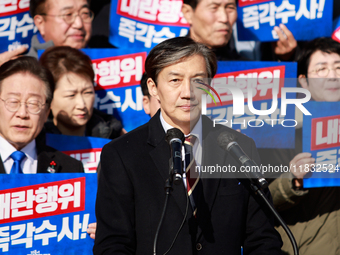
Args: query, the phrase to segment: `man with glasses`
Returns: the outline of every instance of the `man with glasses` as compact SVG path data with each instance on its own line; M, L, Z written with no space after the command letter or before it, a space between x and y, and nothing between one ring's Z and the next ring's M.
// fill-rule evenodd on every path
M69 46L73 48L80 49L86 47L91 35L92 25L91 23L94 16L93 12L89 8L89 4L87 0L30 0L30 12L39 31L32 39L30 52L27 55L37 57L37 50L44 49L54 46Z
M282 160L275 163L287 165L289 164L291 172L282 174L281 178L277 178L271 183L269 187L273 197L273 201L275 206L294 234L301 255L326 254L340 254L340 226L338 222L340 215L340 188L336 187L332 187L308 189L303 188L303 182L304 178L307 173L303 169L310 169L316 158L312 158L310 153L302 152L302 130L300 128L296 130L296 141L295 150L291 150L290 155L289 162L284 162L283 155L280 155ZM298 64L299 82L302 87L310 91L313 100L318 101L335 102L340 100L340 44L330 38L318 38L308 43L299 58ZM287 236L281 226L277 229L280 233L284 244L282 250L287 254L294 254ZM265 161L261 158L262 163ZM303 170L299 170L301 166Z
M303 88L308 89L311 93L312 98L316 101L330 101L328 102L340 101L340 84L339 80L340 76L340 44L334 41L330 38L320 38L311 42L300 62L302 66L300 68L299 82Z
M86 47L91 36L92 26L92 21L94 17L94 13L90 10L88 1L84 0L30 0L30 13L34 20L34 22L39 31L37 34L32 37L30 50L27 55L37 58L37 51L46 49L53 46L69 46L73 48L80 49ZM0 66L7 61L23 53L27 50L26 46L22 46L15 50L2 53L0 53Z
M53 78L50 72L46 69L40 66L36 58L24 56L7 62L0 67L0 173L4 174L37 173L84 172L82 163L52 148L45 145L44 134L39 135L50 111L50 104L52 99L54 84Z

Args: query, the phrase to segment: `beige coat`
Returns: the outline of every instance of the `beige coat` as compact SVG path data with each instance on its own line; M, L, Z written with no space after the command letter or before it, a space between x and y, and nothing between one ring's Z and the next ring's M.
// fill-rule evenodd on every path
M300 255L340 255L340 188L315 188L307 190L294 190L292 184L293 175L290 173L282 174L282 178L275 179L269 186L273 199L274 205L291 230L298 244ZM288 254L293 254L293 250L290 242L281 225L277 229L281 235L284 244L282 250Z

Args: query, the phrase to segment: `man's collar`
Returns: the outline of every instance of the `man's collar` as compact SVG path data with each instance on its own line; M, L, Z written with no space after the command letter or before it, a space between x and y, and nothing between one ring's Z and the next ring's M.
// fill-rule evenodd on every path
M190 134L184 136L187 137L190 135L195 135L199 142L201 142L202 136L202 116L200 116L200 117L196 124L190 133ZM160 120L163 128L165 132L166 133L169 129L174 128L174 127L167 123L164 119L162 115L162 112L160 112Z
M13 152L17 150L5 139L1 136L0 137L0 151L1 157L4 163L7 160Z
M46 42L38 30L37 34L37 38L40 44L42 44Z
M166 134L168 130L172 128L174 128L174 127L167 123L164 119L162 115L162 112L160 112L160 120L162 125L165 132Z
M25 153L27 157L31 162L32 164L37 158L36 142L35 139L28 144L22 149L20 150Z
M17 151L15 147L12 145L5 139L1 136L0 137L0 152L2 160L5 161L8 159L13 152ZM25 153L28 159L32 162L36 159L37 159L36 147L36 143L35 140L33 140L23 148L20 150Z

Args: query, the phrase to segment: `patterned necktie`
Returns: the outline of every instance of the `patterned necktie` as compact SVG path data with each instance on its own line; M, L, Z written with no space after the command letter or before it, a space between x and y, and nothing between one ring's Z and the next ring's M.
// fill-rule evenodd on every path
M197 137L190 135L188 138L187 136L184 143L185 151L186 173L186 180L188 196L193 210L193 215L196 216L197 208L197 206L200 200L200 197L202 193L202 183L199 177L199 173L196 169L196 164L195 159L193 155L193 146Z
M10 174L21 174L23 173L21 168L20 165L22 161L26 156L25 153L24 153L20 151L14 151L10 156L13 160L14 162L12 166Z

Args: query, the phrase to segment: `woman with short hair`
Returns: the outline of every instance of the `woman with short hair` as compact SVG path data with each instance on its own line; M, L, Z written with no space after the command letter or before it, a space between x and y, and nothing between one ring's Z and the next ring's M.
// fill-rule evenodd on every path
M90 58L79 50L66 46L48 48L42 55L40 59L40 63L51 71L53 75L55 83L56 84L51 105L51 112L49 120L45 125L46 132L60 134L82 136L92 136L112 139L117 137L126 132L122 127L121 122L111 115L106 114L93 108L95 97L93 82L95 74L92 67L92 63Z

